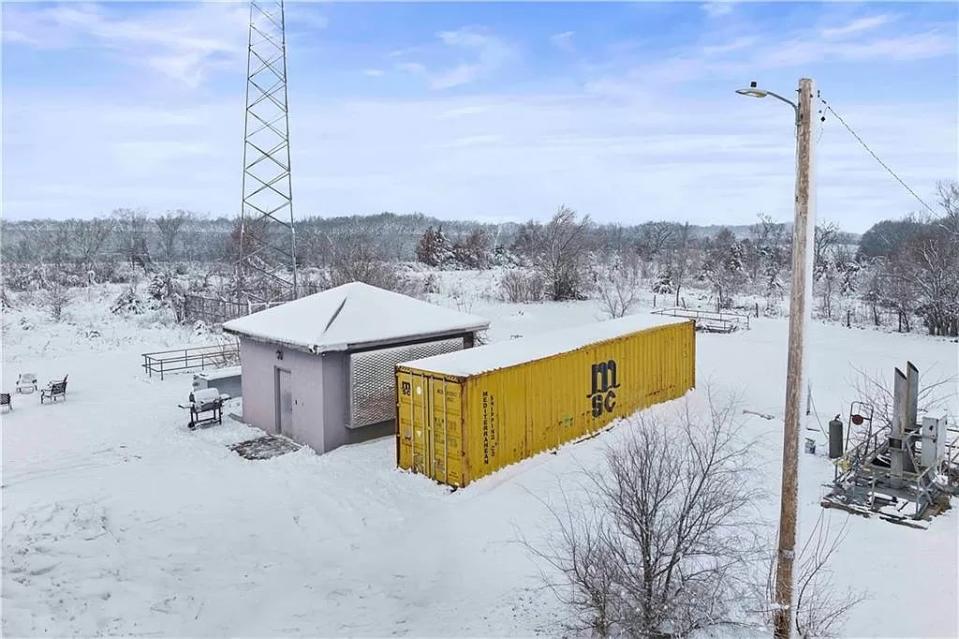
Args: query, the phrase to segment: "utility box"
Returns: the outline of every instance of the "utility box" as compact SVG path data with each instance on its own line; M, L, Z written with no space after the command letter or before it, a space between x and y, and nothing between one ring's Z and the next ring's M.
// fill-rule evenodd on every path
M194 390L200 390L210 388L215 388L221 392L229 395L233 398L241 397L242 393L242 385L241 368L237 366L219 369L209 370L194 374L192 385Z
M920 463L925 468L934 467L945 457L947 425L947 419L945 415L938 417L923 416L921 427L921 448Z

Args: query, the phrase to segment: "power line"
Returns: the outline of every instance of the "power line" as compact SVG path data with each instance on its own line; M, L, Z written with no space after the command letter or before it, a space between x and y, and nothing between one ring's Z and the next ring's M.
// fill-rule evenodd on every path
M883 161L845 121L824 99L820 99L826 109L834 115L838 120L874 159L894 178L924 207L935 216L936 214L935 210L930 206L898 175Z

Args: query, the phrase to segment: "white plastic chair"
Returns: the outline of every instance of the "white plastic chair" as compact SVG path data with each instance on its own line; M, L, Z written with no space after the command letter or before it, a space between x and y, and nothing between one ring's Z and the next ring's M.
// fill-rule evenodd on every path
M32 373L22 373L18 375L18 379L16 383L16 392L27 394L32 393L38 390L37 376Z

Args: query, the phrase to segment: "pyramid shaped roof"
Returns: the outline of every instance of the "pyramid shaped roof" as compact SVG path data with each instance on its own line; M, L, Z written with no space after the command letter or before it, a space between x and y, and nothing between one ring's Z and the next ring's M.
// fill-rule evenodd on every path
M487 329L489 321L480 317L446 308L359 282L352 282L226 322L223 326L224 331L262 341L277 343L314 353L349 350L363 346L372 346Z

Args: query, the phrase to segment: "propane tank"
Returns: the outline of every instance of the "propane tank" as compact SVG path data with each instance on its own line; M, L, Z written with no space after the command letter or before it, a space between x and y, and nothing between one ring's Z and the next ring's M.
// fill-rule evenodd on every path
M843 424L838 414L834 419L829 422L829 459L836 459L842 457L844 451L843 428Z

